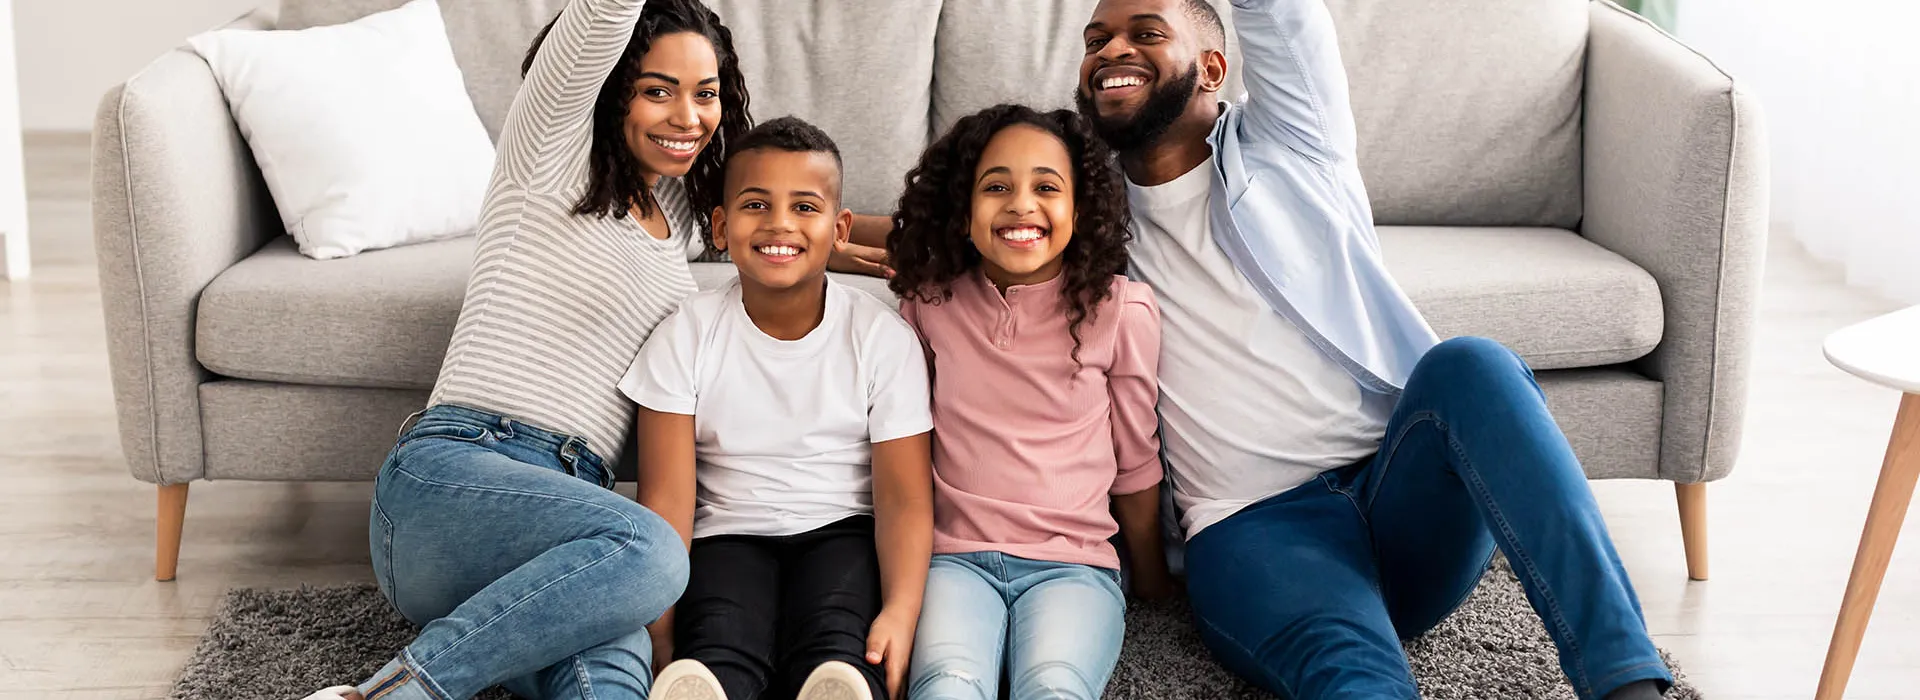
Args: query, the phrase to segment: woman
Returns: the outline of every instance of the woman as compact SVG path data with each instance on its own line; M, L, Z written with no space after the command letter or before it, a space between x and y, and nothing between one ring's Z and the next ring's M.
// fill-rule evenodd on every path
M496 683L527 698L644 698L649 691L651 650L646 627L682 594L688 573L685 544L663 518L612 491L612 470L636 412L615 386L652 328L696 288L687 261L706 250L706 216L718 200L723 146L750 126L748 99L728 30L697 0L572 0L529 48L524 83L507 117L481 222L473 275L429 408L410 418L378 476L370 521L374 570L383 595L423 632L366 682L319 691L312 698L467 698Z

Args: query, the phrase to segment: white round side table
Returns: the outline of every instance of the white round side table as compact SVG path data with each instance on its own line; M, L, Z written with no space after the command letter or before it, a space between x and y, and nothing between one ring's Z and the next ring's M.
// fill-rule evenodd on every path
M1824 356L1835 366L1862 379L1903 392L1896 419L1875 488L1819 682L1815 700L1837 700L1842 697L1920 473L1920 306L1914 306L1843 328L1826 338Z

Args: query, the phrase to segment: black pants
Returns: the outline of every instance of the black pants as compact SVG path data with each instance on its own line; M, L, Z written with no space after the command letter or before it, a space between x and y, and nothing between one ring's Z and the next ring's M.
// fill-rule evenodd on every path
M883 668L865 662L867 635L880 606L879 575L871 516L856 516L806 533L776 537L723 535L696 539L691 546L691 572L687 590L675 610L675 655L700 661L715 674L731 700L792 699L813 669L828 661L842 661L863 672L877 700L886 698Z

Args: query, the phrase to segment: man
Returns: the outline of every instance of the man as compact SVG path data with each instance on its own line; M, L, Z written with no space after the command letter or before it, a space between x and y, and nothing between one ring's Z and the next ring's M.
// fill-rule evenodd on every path
M1471 593L1496 546L1506 555L1560 651L1562 668L1582 698L1657 698L1671 684L1576 458L1551 416L1528 367L1512 352L1485 338L1439 341L1385 269L1356 159L1355 127L1331 16L1321 0L1231 0L1248 93L1239 103L1219 100L1227 72L1222 20L1204 0L1103 0L1087 27L1077 104L1122 156L1136 228L1132 276L1153 285L1164 313L1160 409L1190 592L1201 636L1222 665L1282 697L1419 697L1400 642L1436 625Z

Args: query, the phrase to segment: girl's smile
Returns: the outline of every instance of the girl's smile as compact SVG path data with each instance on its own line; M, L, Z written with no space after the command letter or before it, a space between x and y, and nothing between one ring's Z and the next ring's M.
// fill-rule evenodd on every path
M1072 238L1074 222L1074 162L1061 138L1029 124L1014 124L995 133L984 148L975 170L969 236L982 257L984 274L1000 288L1044 282L1058 276L1064 264L1063 257Z

